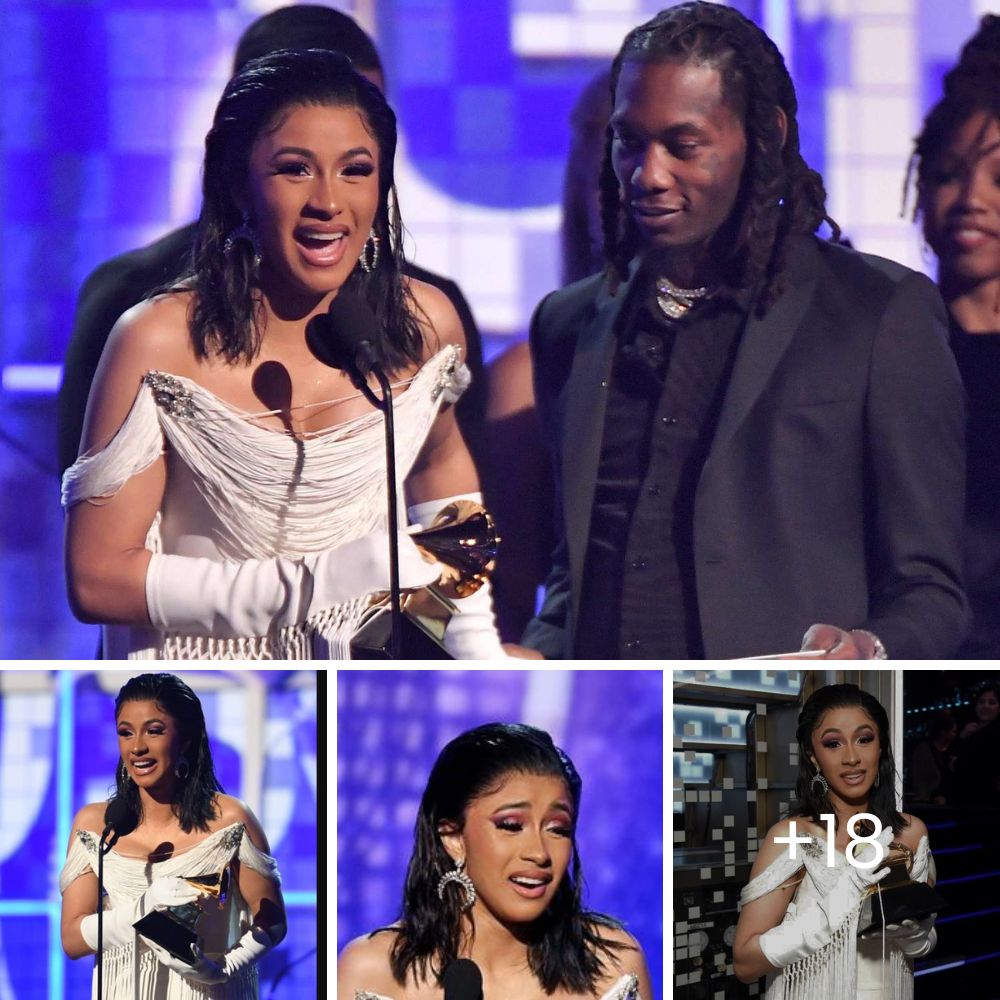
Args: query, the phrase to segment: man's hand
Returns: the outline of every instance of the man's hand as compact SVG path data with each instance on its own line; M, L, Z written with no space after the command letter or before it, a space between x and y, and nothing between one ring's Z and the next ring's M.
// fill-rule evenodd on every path
M828 624L814 624L808 629L803 638L801 651L809 651L820 650L824 651L823 659L850 660L863 660L876 658L876 647L867 633L860 631L847 631Z

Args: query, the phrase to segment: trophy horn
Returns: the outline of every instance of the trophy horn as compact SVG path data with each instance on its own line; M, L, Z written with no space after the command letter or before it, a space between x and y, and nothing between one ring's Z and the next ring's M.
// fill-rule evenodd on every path
M419 549L443 565L445 570L437 586L453 591L460 599L472 595L486 582L495 567L497 550L500 539L492 516L481 504L468 500L456 500L443 507L429 527L411 535Z

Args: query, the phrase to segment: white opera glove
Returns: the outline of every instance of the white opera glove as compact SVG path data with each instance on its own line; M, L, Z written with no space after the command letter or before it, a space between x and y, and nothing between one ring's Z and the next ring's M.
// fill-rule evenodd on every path
M388 535L380 530L331 549L297 558L279 557L225 563L206 558L153 554L146 574L146 596L150 621L157 628L223 638L267 635L284 626L297 624L319 612L358 597L389 589ZM408 535L399 532L400 587L412 590L436 581L441 570L436 563L427 562Z
M103 946L105 950L119 947L132 941L136 932L132 924L153 910L161 910L194 902L204 894L192 884L181 878L170 876L163 876L154 880L142 896L103 912ZM81 934L89 947L96 953L98 941L98 913L83 918L80 926Z
M161 947L150 943L150 948L155 954L159 962L191 981L206 984L224 983L274 947L276 943L265 929L253 925L223 957L220 963L207 958L197 943L192 945L192 952L195 962L191 965L181 961Z
M892 940L908 957L913 958L921 957L930 953L936 945L937 936L934 924L936 914L919 920L907 919L900 924L887 924L885 928L885 936L887 940Z
M471 596L452 600L459 613L450 618L445 631L443 642L449 654L459 660L490 660L508 658L502 647L496 627L493 609L491 584L487 581ZM483 504L482 493L475 492L441 498L417 504L408 508L408 519L411 524L425 528L429 527L444 507L457 500L468 500Z
M829 892L788 920L760 935L758 941L761 951L771 964L777 968L784 968L818 951L829 943L833 935L850 916L858 911L861 893L854 879L846 871ZM882 868L877 875L870 878L870 884L879 881L890 873L888 868Z

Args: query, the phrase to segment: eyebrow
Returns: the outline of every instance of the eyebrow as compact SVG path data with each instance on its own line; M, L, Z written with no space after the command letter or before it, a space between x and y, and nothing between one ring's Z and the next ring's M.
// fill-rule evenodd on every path
M504 804L494 809L494 813L502 811L506 809L525 808L530 808L532 803L526 801ZM564 800L557 800L549 805L549 810L558 809L572 815L572 809Z
M272 158L276 158L282 155L297 155L311 159L315 159L315 154L313 151L303 147L289 146L284 146L277 150L272 154ZM360 155L366 155L374 159L373 154L367 147L359 146L347 150L339 159L344 160Z
M868 723L857 726L854 732L856 733L864 729L875 729L872 723ZM822 738L829 733L841 734L841 730L832 727L823 731L820 738Z
M155 717L145 721L144 725L148 725L156 723L166 725L165 720ZM117 724L119 727L123 725L129 726L135 728L134 724L128 720L120 717Z

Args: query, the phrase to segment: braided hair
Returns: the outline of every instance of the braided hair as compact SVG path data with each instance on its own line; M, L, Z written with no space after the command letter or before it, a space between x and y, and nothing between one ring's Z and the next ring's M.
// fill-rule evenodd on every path
M626 37L612 65L611 84L612 103L624 61L696 63L709 65L720 73L723 98L741 119L748 141L742 186L732 221L734 236L719 267L725 284L735 290L764 282L757 309L763 314L780 292L778 279L784 263L788 235L814 232L825 220L837 241L841 230L826 213L824 188L820 175L806 164L800 152L795 90L780 51L762 30L733 8L699 0L668 8L633 30ZM600 198L604 253L612 282L624 280L629 262L638 249L638 233L622 203L612 163L612 132L608 128L600 181ZM787 131L783 143L777 108L787 117Z
M963 48L958 62L944 77L944 95L930 110L916 139L904 180L902 209L905 214L911 184L915 174L918 196L914 202L912 217L915 222L920 212L920 192L933 185L940 158L950 145L957 131L977 112L985 112L988 120L1000 121L1000 16L987 14L982 17L978 31L967 42Z

